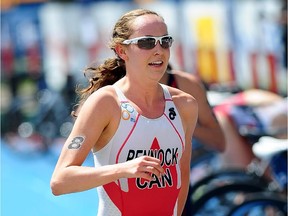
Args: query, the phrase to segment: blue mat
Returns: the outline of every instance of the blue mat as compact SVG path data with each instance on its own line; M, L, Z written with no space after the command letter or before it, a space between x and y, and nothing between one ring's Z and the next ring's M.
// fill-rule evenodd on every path
M46 154L28 157L28 155L22 156L18 153L15 152L8 146L1 141L1 216L17 216L21 215L26 216L64 216L62 215L77 216L81 215L90 216L94 216L97 214L98 202L98 198L96 189L83 192L70 194L59 196L54 196L51 192L50 185L50 179L57 159L57 155Z

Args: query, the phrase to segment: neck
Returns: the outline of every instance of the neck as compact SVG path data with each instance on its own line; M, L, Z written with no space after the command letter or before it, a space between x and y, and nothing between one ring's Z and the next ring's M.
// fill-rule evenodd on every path
M168 74L166 71L162 77L159 82L166 85L168 84Z

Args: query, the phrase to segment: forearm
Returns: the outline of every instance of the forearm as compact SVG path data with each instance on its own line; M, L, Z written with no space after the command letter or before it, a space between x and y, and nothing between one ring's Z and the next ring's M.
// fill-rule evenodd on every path
M59 195L76 192L84 191L115 181L120 178L119 164L114 165L109 165L97 168L93 167L75 166L71 166L64 168L60 173L55 172L52 177L51 182L52 193L55 195Z
M120 178L142 178L151 181L153 175L159 177L164 173L164 169L161 166L161 161L156 158L148 156L141 156L141 157L121 163L111 165L107 165L95 168L93 167L85 167L76 165L72 165L68 166L63 164L60 159L59 165L56 168L51 180L51 185L52 191L54 195L59 195L69 193L77 192L87 190L118 180Z
M193 137L196 138L204 144L215 150L222 152L225 150L225 141L224 136L222 131L220 127L214 128L204 127L198 124L194 131Z

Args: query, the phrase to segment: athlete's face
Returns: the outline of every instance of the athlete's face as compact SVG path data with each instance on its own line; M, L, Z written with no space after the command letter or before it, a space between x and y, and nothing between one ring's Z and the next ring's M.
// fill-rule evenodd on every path
M133 44L125 45L126 62L126 66L127 74L133 76L135 75L141 79L147 78L159 81L162 76L166 70L170 55L170 46L167 47L168 43L171 42L170 38L165 37L163 38L156 38L157 43L153 45L151 44L151 40L155 42L155 38L146 38L146 41L138 41ZM167 27L163 20L159 17L155 15L145 15L137 18L133 21L132 26L134 33L128 38L131 39L137 38L145 36L160 37L168 36ZM157 39L161 40L162 46L158 40Z

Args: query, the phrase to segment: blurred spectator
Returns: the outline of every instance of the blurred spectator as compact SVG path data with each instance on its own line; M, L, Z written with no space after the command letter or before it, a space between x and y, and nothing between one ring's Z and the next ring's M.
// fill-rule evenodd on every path
M226 148L224 152L221 156L223 161L223 167L230 168L241 168L246 169L247 167L256 157L253 153L251 144L257 140L260 136L267 135L274 136L278 138L287 138L287 99L268 91L257 89L251 89L236 94L215 107L214 110L222 128L223 129L226 141Z
M206 95L206 91L204 86L199 78L187 72L182 71L173 69L169 63L167 70L167 74L166 72L160 81L160 82L179 89L185 92L190 94L195 97L198 103L199 109L198 118L198 122L194 132L194 136L192 136L207 147L207 148L221 152L223 152L225 148L225 144L223 132L210 106Z

